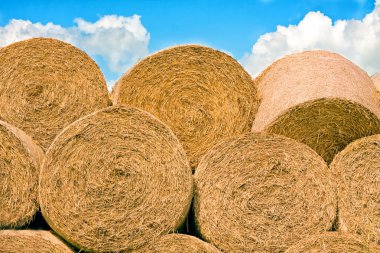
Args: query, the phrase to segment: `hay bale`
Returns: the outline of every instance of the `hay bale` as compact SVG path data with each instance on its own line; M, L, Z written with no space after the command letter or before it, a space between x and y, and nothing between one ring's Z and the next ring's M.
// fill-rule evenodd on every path
M190 166L182 146L171 130L152 115L135 108L119 107L110 107L96 112L73 123L57 136L47 152L45 161L42 167L40 179L39 196L42 214L53 229L66 240L80 249L99 252L115 252L133 250L138 248L162 235L178 229L185 220L192 198L192 176Z
M105 80L98 66L87 54L69 44L54 39L40 38L35 38L11 44L11 45L0 49L0 118L23 130L35 140L45 151L54 138L63 128L79 118L108 105L109 101Z
M324 51L306 51L306 52L289 55L277 61L267 68L256 80L258 84L259 93L262 97L262 102L259 108L252 128L255 132L263 131L280 134L297 140L306 144L315 150L329 163L337 153L353 140L380 132L380 123L378 117L380 113L380 109L377 102L376 91L369 76L361 69L348 60L337 54Z
M131 69L117 82L113 92L113 104L127 104L141 108L155 115L168 124L182 143L191 163L193 170L197 165L200 159L208 149L226 137L230 137L239 134L249 132L257 109L258 103L255 84L250 76L240 65L236 60L224 53L206 47L194 45L188 45L174 47L154 54L141 61Z
M203 239L213 244L224 252L282 252L297 241L313 234L331 230L336 216L336 198L329 169L323 159L307 146L285 137L277 135L259 133L255 134L251 133L222 142L211 149L202 159L195 173L195 193L194 202L195 224Z
M0 252L7 253L17 253L21 252L28 253L73 253L74 251L72 250L59 239L50 232L41 230L0 230Z
M380 72L378 73L377 73L371 76L371 78L376 88L379 99L380 97Z
M377 253L380 249L371 246L366 243L359 238L347 233L328 232L321 234L315 235L300 241L296 244L288 249L285 253L340 253L338 252L347 253Z
M179 253L177 252L186 253L221 253L218 249L211 245L195 237L187 235L181 234L169 234L161 237L156 241L143 248L140 250L136 251L136 253Z
M339 219L338 228L342 231L346 231L358 234L370 241L380 244L380 205L379 198L380 176L380 134L360 139L352 143L336 156L331 164L331 168L336 175L338 186L338 195Z
M42 149L35 144L31 138L22 131L4 121L0 121L0 211L0 228L12 228L24 226L30 222L39 208L37 200L38 176L41 163L44 156Z

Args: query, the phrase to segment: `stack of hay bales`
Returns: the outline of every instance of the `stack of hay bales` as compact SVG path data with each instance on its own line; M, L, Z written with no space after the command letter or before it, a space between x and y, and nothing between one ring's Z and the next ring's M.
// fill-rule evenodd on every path
M21 252L34 253L73 253L74 251L70 248L63 242L51 233L47 231L18 230L0 230L0 252L9 253L17 253Z
M59 235L76 247L86 251L107 252L133 251L156 239L160 236L179 229L186 219L191 203L193 188L191 168L181 144L169 128L152 115L135 108L115 106L98 111L73 123L58 135L48 150L40 175L39 198L42 213L49 224Z
M37 200L39 170L44 156L42 149L35 144L32 139L19 129L5 122L0 121L0 209L0 228L15 228L21 227L31 222L39 207Z
M330 171L323 159L307 146L285 137L271 134L250 134L245 135L227 140L215 146L203 157L195 174L195 199L194 208L196 225L202 237L215 245L224 252L282 252L297 241L316 233L332 230L336 214L336 200Z
M247 132L250 130L257 109L258 103L256 88L252 79L246 71L231 57L224 53L205 47L192 45L174 47L151 55L134 66L117 82L112 95L114 104L125 104L135 106L147 111L158 117L170 127L182 143L191 163L193 170L205 152L224 138Z
M272 64L254 81L240 65L228 55L207 47L192 45L174 47L151 55L134 66L118 82L110 95L115 105L111 107L104 79L97 65L86 54L66 43L52 39L38 38L15 43L0 50L0 228L26 228L39 208L50 227L65 241L82 252L234 252L380 252L372 243L380 244L378 195L380 154L380 134L355 141L337 155L329 168L327 164L350 142L362 137L380 133L380 109L373 83L365 72L341 56L323 51L311 51L287 56ZM26 248L32 252L73 252L68 246L49 231L13 230L0 230L0 252L19 252ZM204 240L188 235L174 233L188 231ZM194 225L194 231L187 230Z
M336 175L339 201L338 205L339 211L339 221L338 226L339 230L357 234L361 236L366 240L380 244L380 204L379 200L380 188L380 135L375 135L360 139L352 143L336 156L331 164L331 168Z
M334 156L348 144L356 139L378 133L380 132L380 111L375 88L370 78L365 72L348 60L337 54L324 51L306 51L306 52L290 55L278 60L266 69L257 79L259 92L262 100L252 127L252 131L264 131L284 135L304 143L311 147L330 164Z
M5 121L21 129L31 136L36 143L46 150L57 134L65 127L79 118L109 105L109 101L105 79L96 63L86 54L80 50L66 43L54 39L36 38L15 43L0 49L0 119Z

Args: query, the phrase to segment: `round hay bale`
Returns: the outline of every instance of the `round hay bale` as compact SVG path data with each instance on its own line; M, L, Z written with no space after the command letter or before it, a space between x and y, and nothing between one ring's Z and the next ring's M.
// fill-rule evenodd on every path
M140 250L136 251L136 253L142 252L147 253L179 253L177 252L186 253L222 253L218 249L211 245L195 237L187 235L181 234L169 234L163 236L156 241L143 248Z
M345 233L330 232L326 232L326 233L315 235L300 241L296 244L289 248L285 253L348 253L377 253L380 249L372 247L358 238L353 235Z
M380 109L377 102L376 91L369 76L362 70L351 62L338 54L322 51L306 51L306 52L289 55L277 61L267 68L257 79L259 93L262 97L262 101L253 124L252 130L256 132L263 131L280 134L297 140L306 144L312 148L329 163L337 153L353 140L380 132L380 122L378 118L380 114Z
M371 76L371 78L376 88L379 99L380 97L380 72L378 73L377 73Z
M342 231L346 231L358 234L362 236L367 240L380 244L380 203L379 199L380 175L380 135L374 135L357 140L349 145L341 152L336 156L330 166L337 179L338 184L338 198L339 218L338 229Z
M0 49L0 118L23 130L35 140L45 151L55 137L63 128L79 118L99 109L104 108L110 103L104 78L98 66L87 54L69 44L54 39L42 38L36 38L10 44L12 45Z
M177 230L185 221L192 199L193 184L190 166L181 144L169 128L153 116L136 108L120 107L110 107L96 112L73 123L57 136L47 152L40 176L39 197L42 213L51 227L66 240L81 250L101 252L117 252L138 249L159 236Z
M23 226L31 222L39 207L37 199L39 170L44 156L42 149L35 144L32 139L19 129L3 121L0 121L0 211L0 228L13 228Z
M186 45L171 48L161 51L146 58L129 70L116 84L113 94L113 104L127 104L141 108L157 116L170 127L182 143L191 163L192 168L195 169L201 157L205 154L207 150L226 137L230 137L239 134L249 132L257 109L258 103L255 84L251 77L236 60L224 53L206 47L195 45Z
M213 244L224 252L282 252L297 241L313 234L331 230L336 216L336 196L332 183L330 171L323 159L307 146L285 137L277 135L259 133L255 134L251 133L222 142L211 149L202 159L195 173L195 193L194 202L195 224L203 239Z
M72 250L64 243L50 232L41 230L0 230L0 252L9 253L17 253L21 252L28 253L73 253L74 251Z

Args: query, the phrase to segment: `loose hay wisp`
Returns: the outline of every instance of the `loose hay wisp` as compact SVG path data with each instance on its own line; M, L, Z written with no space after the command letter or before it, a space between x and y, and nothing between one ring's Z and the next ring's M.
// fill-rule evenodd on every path
M380 108L377 101L376 90L370 78L365 72L348 60L337 54L324 51L306 51L306 52L289 55L277 61L267 68L256 80L262 101L258 110L252 129L256 132L265 131L284 135L304 143L311 147L329 163L337 153L354 140L366 136L380 133Z
M206 47L194 45L187 45L174 47L154 54L141 61L132 68L117 82L112 94L114 104L128 104L145 110L155 115L168 124L181 141L194 169L205 152L222 139L250 131L257 108L258 102L254 81L236 60L224 53Z
M251 133L225 141L215 146L203 157L195 174L195 186L194 207L196 227L203 238L225 252L245 253L250 252L282 252L299 240L313 234L331 230L336 216L336 197L332 182L331 174L324 160L307 146L294 140L282 136L270 134L255 134Z
M109 107L87 116L71 124L56 138L47 152L40 176L39 198L43 215L51 227L66 240L80 249L88 251L105 252L133 251L164 234L174 231L184 222L191 203L193 183L190 166L181 144L169 128L152 115L136 108L118 107Z

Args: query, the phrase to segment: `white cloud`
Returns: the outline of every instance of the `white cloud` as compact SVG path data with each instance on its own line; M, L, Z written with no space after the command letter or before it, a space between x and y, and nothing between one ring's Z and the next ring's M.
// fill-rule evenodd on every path
M300 21L298 25L291 25L287 27L282 26L278 26L276 31L262 35L253 46L251 52L241 59L243 64L250 73L255 76L277 59L289 54L306 50L319 49L328 50L338 52L363 68L370 74L380 71L380 63L379 59L380 51L380 0L376 0L375 9L361 20L339 20L334 23L329 17L320 12L310 12Z
M101 18L94 23L88 22L80 18L74 20L75 26L67 28L51 23L44 24L38 23L33 23L27 20L21 20L13 19L5 26L0 28L0 48L14 42L34 37L49 37L59 39L70 43L82 49L91 55L103 58L108 67L111 71L119 74L124 72L125 70L139 59L145 57L148 53L148 45L150 36L146 29L142 24L138 15L127 17L113 15L109 15Z

